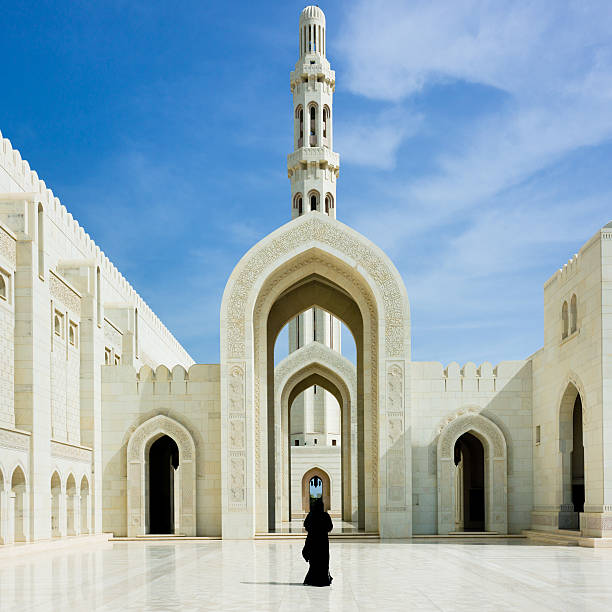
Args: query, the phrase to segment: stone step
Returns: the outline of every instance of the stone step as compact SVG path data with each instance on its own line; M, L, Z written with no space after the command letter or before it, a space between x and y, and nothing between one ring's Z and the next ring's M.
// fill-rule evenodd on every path
M352 541L362 540L373 541L380 540L380 535L375 532L365 532L361 533L333 533L329 535L330 541ZM307 534L305 533L280 533L269 532L265 533L259 533L255 534L255 540L304 540Z
M148 534L146 535L140 535L131 537L125 536L118 536L110 538L110 541L119 542L135 542L137 541L142 542L157 541L174 542L181 541L179 542L188 541L215 541L223 539L219 536L190 536L171 534Z
M531 541L547 544L561 546L579 546L582 538L580 532L576 531L573 532L568 530L542 531L534 530L524 530L522 533Z
M483 537L500 536L499 532L493 531L457 531L453 532L449 532L448 536L461 537Z

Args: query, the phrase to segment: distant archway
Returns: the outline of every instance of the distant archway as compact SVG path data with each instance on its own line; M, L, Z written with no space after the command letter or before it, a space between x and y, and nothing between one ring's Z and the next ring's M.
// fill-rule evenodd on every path
M73 474L69 474L66 484L66 505L67 527L67 535L76 535L76 529L78 522L78 510L76 496L77 492L75 479Z
M61 502L62 490L60 477L57 471L54 471L52 475L50 484L51 490L51 533L52 537L60 537L62 534L60 519L61 513Z
M320 479L321 483L322 494L321 497L323 501L325 511L329 512L331 505L331 481L329 476L325 471L318 467L314 467L306 472L302 479L302 511L307 514L310 510L311 498L311 481L315 478Z
M146 421L136 428L130 437L127 449L127 472L128 488L127 495L128 517L128 536L134 536L150 533L150 482L149 469L150 450L157 440L165 436L172 439L178 450L179 463L173 472L174 497L174 523L176 533L192 536L196 536L196 477L195 464L196 456L194 440L188 430L178 422L164 415L158 415Z
M86 476L84 475L81 480L80 491L80 517L81 521L80 530L82 534L90 534L90 518L89 487L89 483Z

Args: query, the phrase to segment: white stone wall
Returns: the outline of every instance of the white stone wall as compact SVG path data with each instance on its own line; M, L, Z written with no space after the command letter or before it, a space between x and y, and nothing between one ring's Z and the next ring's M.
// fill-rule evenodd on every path
M304 475L313 468L320 468L326 472L330 479L331 485L330 497L331 505L330 514L335 517L340 517L342 508L342 486L341 463L341 453L339 447L323 446L305 446L291 447L291 518L300 518L304 516L302 505L302 480Z
M14 405L14 328L15 324L14 303L14 280L16 256L16 240L14 234L0 225L0 273L5 284L6 296L0 296L0 426L12 428L15 424Z
M486 362L478 368L471 362L460 368L457 363L451 363L445 370L439 362L415 362L411 363L413 444L412 461L413 483L413 533L418 534L437 534L437 443L439 434L446 420L471 407L496 424L503 432L508 448L508 529L510 533L519 533L530 526L533 495L532 474L532 422L531 418L532 400L532 374L530 361L501 362L495 369Z
M102 443L103 496L103 529L118 535L127 535L127 477L126 454L130 435L140 424L158 414L164 414L184 426L194 439L196 450L196 535L217 536L221 534L221 435L220 412L220 371L218 365L193 365L188 372L178 366L171 372L161 365L155 372L144 366L138 374L131 366L102 367L103 422Z

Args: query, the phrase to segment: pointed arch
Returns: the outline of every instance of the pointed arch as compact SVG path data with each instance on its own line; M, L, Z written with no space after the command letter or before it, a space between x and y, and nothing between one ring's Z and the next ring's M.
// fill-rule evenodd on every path
M506 534L508 529L507 508L507 447L504 434L495 423L480 413L469 410L459 413L448 421L440 432L437 447L438 526L438 534L447 534L454 530L456 500L454 450L456 441L465 433L470 433L482 443L484 449L485 493L485 530Z
M318 466L314 466L305 472L302 477L301 484L302 497L301 502L301 508L303 513L307 514L310 509L310 496L309 492L310 484L310 480L315 476L319 476L322 481L323 502L325 511L329 512L331 508L331 493L332 481L330 476L327 471Z
M29 540L29 530L28 526L29 520L28 487L25 468L18 462L13 471L11 478L11 503L13 507L13 523L14 527L13 542L25 542Z
M411 495L409 425L409 381L405 365L410 359L410 319L408 298L401 277L387 256L369 240L336 220L324 215L305 215L288 223L263 239L242 258L230 276L224 292L221 309L221 408L223 422L236 421L234 427L246 435L233 437L241 444L233 447L226 431L222 439L223 532L250 539L257 530L266 530L271 522L270 509L276 496L273 471L274 425L274 377L273 346L279 332L291 318L312 307L319 307L341 320L351 329L357 345L358 435L364 458L364 481L359 483L365 497L367 529L381 532L382 537L405 537L411 534ZM379 473L384 475L379 489Z
M351 451L357 447L355 430L357 421L357 386L355 366L338 352L317 341L307 344L293 352L278 364L275 369L275 421L281 423L281 433L275 455L276 459L276 471L282 484L276 498L278 516L285 520L290 518L298 501L291 499L289 483L289 474L291 474L290 431L290 412L292 403L299 393L313 384L319 385L334 395L340 406L341 413L342 493L342 515L345 521L356 520L359 502L363 503L363 499L358 500L358 465L364 463L358 461L357 454Z
M149 521L148 507L149 503L148 490L148 451L154 442L165 435L172 439L178 447L180 462L179 466L178 499L178 528L181 534L192 536L196 535L196 473L195 469L196 449L192 435L181 423L165 415L156 415L138 426L130 436L127 447L127 494L128 536L144 535L148 533Z

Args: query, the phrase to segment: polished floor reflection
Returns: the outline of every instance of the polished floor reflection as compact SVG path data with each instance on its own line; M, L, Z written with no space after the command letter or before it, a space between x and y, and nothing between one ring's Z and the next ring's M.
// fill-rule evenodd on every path
M26 611L137 610L288 610L480 610L599 610L612 609L612 550L535 546L524 540L486 542L451 542L418 540L392 543L331 543L331 567L334 580L331 589L301 586L307 567L300 554L301 541L257 542L124 542L28 555L12 560L5 557L0 560L0 609Z

